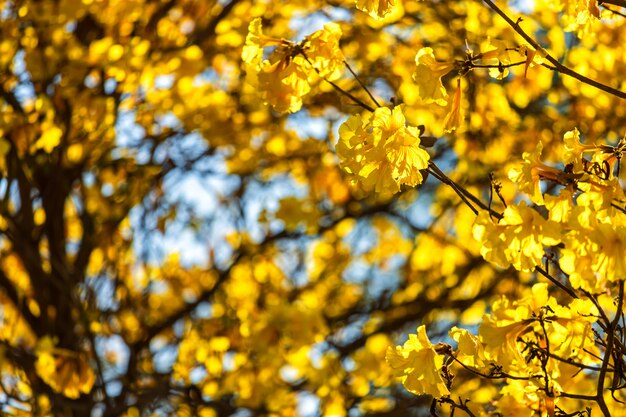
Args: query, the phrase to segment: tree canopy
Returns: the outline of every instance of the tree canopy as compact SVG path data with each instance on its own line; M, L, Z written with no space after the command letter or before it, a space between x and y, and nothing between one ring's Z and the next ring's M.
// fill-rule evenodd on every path
M621 159L626 148L626 0L332 0L328 1L210 0L0 0L0 414L16 416L111 417L212 416L460 416L623 416L626 399L626 320L624 316L624 281L626 277L626 200Z

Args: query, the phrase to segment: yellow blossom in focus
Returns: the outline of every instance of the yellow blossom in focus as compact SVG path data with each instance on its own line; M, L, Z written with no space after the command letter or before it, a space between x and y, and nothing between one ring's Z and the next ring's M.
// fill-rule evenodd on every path
M302 97L309 93L311 89L309 78L312 67L320 76L329 80L335 80L341 76L344 58L339 48L339 39L342 33L338 25L334 23L327 24L323 29L307 36L302 44L296 44L289 41L270 37L263 34L262 29L261 18L256 18L249 24L249 30L242 53L242 59L246 67L249 83L257 88L266 103L271 105L277 112L297 112L302 106ZM264 51L265 47L275 47L268 59L264 59Z
M435 103L444 106L447 104L447 92L440 79L455 68L455 62L440 62L436 60L432 48L426 47L419 50L415 58L417 66L415 73L413 75L413 79L417 84L419 97L426 103Z
M353 175L366 191L374 191L378 193L397 193L402 185L415 186L423 181L421 170L428 168L429 154L420 147L419 131L416 127L406 126L406 121L400 105L392 110L385 107L377 108L373 114L363 117L356 115L351 116L339 129L340 139L337 145L337 152L344 170Z
M478 337L474 336L465 329L457 328L455 325L449 332L450 337L458 343L458 347L456 352L456 356L461 362L467 366L475 367L477 368L485 366L485 362L486 360L484 352L484 348Z
M258 86L266 102L272 106L277 112L295 112L301 109L302 103L302 97L310 92L310 86L307 80L308 75L304 67L304 59L300 56L291 58L287 55L279 56L279 60L272 65L266 65L258 75Z
M563 138L564 142L564 149L563 160L564 164L573 164L573 171L578 172L582 170L582 161L584 153L596 150L598 147L594 145L584 145L580 143L580 132L575 127L574 129L565 133Z
M262 32L262 25L261 18L256 18L249 24L248 33L244 46L243 45L242 58L243 62L249 64L260 64L263 58L263 48L269 46L275 46L281 44L281 40L265 36Z
M535 204L544 205L543 195L541 191L540 182L541 178L558 181L560 173L562 172L543 163L540 159L542 151L542 143L538 142L537 146L533 152L525 152L522 157L524 161L521 168L513 168L509 171L508 175L511 180L518 184L519 190L526 193Z
M547 333L553 354L589 364L597 364L599 355L594 339L592 324L597 320L598 310L590 300L575 299L565 306L559 304L555 298L549 295L549 287L547 283L534 284L525 297L511 302L507 297L502 297L492 305L491 314L485 315L479 329L479 337L487 359L491 362L503 367L504 371L513 371L517 373L533 372L532 358L528 358L524 340L537 340L543 344ZM556 378L559 374L559 361L551 361L547 366Z
M544 196L545 207L549 210L549 220L557 222L567 223L567 222L574 207L573 200L573 192L568 189L562 189L559 195L557 196L548 195Z
M436 352L426 333L425 326L421 325L417 330L417 334L410 334L409 339L403 346L389 347L385 358L394 371L395 376L400 378L402 383L407 390L415 394L427 394L437 397L441 397L450 393L439 372L443 365L443 361L444 357Z
M342 32L338 24L334 23L330 23L325 25L323 29L315 32L305 38L305 47L307 56L310 60L312 65L318 72L320 76L331 81L338 79L342 75L344 64L344 58L339 46L339 40L342 36Z
M488 261L505 268L511 265L517 270L531 272L537 265L541 265L544 254L544 245L549 246L557 245L561 241L560 226L556 223L545 219L535 210L523 202L517 206L510 205L504 212L503 218L495 224L487 211L480 212L475 222L473 230L474 238L481 243L481 255Z
M580 219L588 220L588 224L581 224L566 234L563 240L565 246L561 251L560 265L564 272L570 275L570 281L573 287L595 292L605 291L606 284L626 278L626 225L623 221L618 224L611 223L609 219L596 219L591 208L586 207L578 211Z
M499 364L508 370L512 364L523 363L522 357L517 346L517 338L527 326L527 324L520 322L507 323L503 321L494 320L491 316L486 315L481 323L479 332L480 338L484 343L488 359Z

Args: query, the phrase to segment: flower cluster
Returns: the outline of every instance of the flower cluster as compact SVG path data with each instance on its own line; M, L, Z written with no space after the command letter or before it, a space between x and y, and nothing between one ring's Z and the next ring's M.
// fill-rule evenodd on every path
M415 127L407 126L402 107L398 106L391 109L385 107L377 108L374 112L364 116L358 115L351 116L339 129L340 139L336 146L337 154L345 171L351 174L362 186L364 190L387 194L399 192L401 185L415 186L423 182L422 171L428 167L429 155L420 145L419 130Z
M339 40L342 34L340 27L335 23L329 23L321 30L307 36L302 43L296 44L287 40L270 37L263 34L261 18L256 18L249 24L249 32L242 53L242 58L248 74L248 82L259 90L264 100L279 112L295 112L301 109L302 103L302 98L312 90L309 80L311 69L322 77L329 81L338 79L343 71L343 56L339 48ZM274 48L267 59L263 59L266 48Z

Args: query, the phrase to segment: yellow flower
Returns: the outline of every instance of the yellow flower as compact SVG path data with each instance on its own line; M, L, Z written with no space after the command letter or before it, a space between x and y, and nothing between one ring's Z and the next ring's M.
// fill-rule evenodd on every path
M363 118L358 115L351 116L339 129L340 139L336 148L342 166L346 172L354 175L366 191L374 191L378 193L397 193L402 185L415 186L423 181L421 170L428 168L429 154L420 147L419 131L414 127L407 127L406 122L402 109L398 106L391 110L385 107L377 108L374 113Z
M486 360L484 352L484 347L479 338L471 334L465 329L457 328L455 325L449 332L450 337L458 343L458 346L455 355L461 362L467 366L479 368L485 366L485 362Z
M380 116L375 118L373 122L374 128L380 129L382 138L387 157L392 167L392 171L393 179L400 185L405 184L410 186L414 186L421 183L423 179L420 170L426 169L428 165L429 156L427 152L419 147L420 142L418 130L414 127L407 127L405 118L401 107L397 106L392 111L387 108L381 108L376 111Z
M308 74L302 68L305 62L303 58L294 53L293 43L265 36L262 32L261 18L256 18L249 24L249 32L242 53L242 59L245 64L248 75L248 82L258 89L265 102L271 105L277 112L297 112L302 106L302 96L311 91L307 80ZM263 59L264 48L269 46L277 46L267 61Z
M526 45L522 45L516 48L508 42L488 37L486 41L481 45L481 52L479 55L482 64L491 66L488 73L492 77L500 80L506 78L509 74L509 69L505 66L526 59L525 74L528 68L531 64L537 64L534 60L536 54L535 50ZM537 60L539 61L542 55L538 55Z
M356 181L360 183L366 191L384 192L390 190L394 193L398 191L399 187L392 179L390 165L381 143L381 130L373 128L372 122L377 116L376 112L362 118L360 115L352 115L339 129L340 139L336 148L343 169L347 172L354 175Z
M242 53L242 59L244 63L257 65L262 63L263 55L263 48L270 46L275 46L281 44L281 40L265 36L262 32L262 23L261 18L256 18L249 24L248 31Z
M485 315L479 329L479 337L484 346L484 351L487 358L508 370L514 365L520 365L524 368L525 363L517 343L518 336L534 322L531 318L537 315L542 307L549 306L555 309L559 307L554 299L548 295L547 284L534 284L528 296L511 303L507 297L503 296L492 304L491 314Z
M311 65L318 71L319 75L329 80L337 79L341 75L343 66L343 56L339 48L339 39L342 33L338 25L334 24L327 24L323 30L318 31L307 37L303 44L297 45L291 42L266 36L262 32L261 18L257 18L250 23L249 30L242 53L242 59L246 67L247 81L257 89L267 104L271 105L277 112L295 112L301 109L302 103L302 97L309 93L311 89L308 79L311 71ZM276 47L267 60L263 60L264 48L272 46Z
M441 397L450 393L439 372L443 365L443 356L438 354L429 340L424 325L417 328L417 334L410 334L409 339L403 346L389 347L386 355L386 359L389 364L394 370L394 375L400 378L402 383L407 390L417 395L422 394L427 394L437 397Z
M543 218L539 213L522 202L519 206L510 206L505 210L503 219L501 219L499 224L503 225L506 229L502 236L506 245L505 254L511 263L517 270L526 271L532 271L536 265L542 265L542 260L544 253L544 245L549 246L556 246L560 241L560 229L559 225Z
M441 78L447 74L455 68L455 62L442 62L436 61L432 48L426 47L419 50L415 59L417 66L416 71L413 75L413 79L417 84L419 97L426 103L435 103L444 106L447 104L447 93L445 88L442 83Z
M540 185L540 179L546 179L558 182L561 172L557 169L544 164L540 159L543 144L539 141L534 151L530 152L525 152L522 156L524 161L521 168L513 168L509 171L508 176L512 181L517 183L520 191L527 193L529 197L535 204L544 205L544 200Z
M367 13L374 19L379 19L390 13L399 1L400 0L356 0L356 8Z
M547 282L532 285L531 291L522 299L511 302L503 296L491 306L491 314L485 315L479 329L479 337L487 359L503 367L504 371L514 370L518 372L533 372L532 359L522 357L525 349L524 343L519 343L519 338L544 342L547 333L551 347L551 351L557 355L586 363L597 363L598 351L595 346L592 325L597 319L598 311L590 300L575 299L567 306L559 305L554 297L549 295ZM558 362L548 362L548 370L558 372ZM541 326L537 318L542 316L548 318ZM471 352L473 348L471 344L467 349Z
M567 223L571 213L574 208L573 197L573 192L566 188L560 190L559 196L546 195L544 198L546 208L549 210L549 220L561 223Z
M457 86L453 100L449 111L444 120L444 132L450 132L460 127L463 121L463 115L461 105L461 82L460 77L457 81Z
M521 322L512 322L494 320L490 315L485 315L479 329L480 340L485 344L485 351L489 360L495 362L506 370L509 370L513 364L523 363L523 359L517 346L517 338L526 328L528 324Z
M523 202L518 206L509 206L504 212L503 218L495 225L488 212L484 211L480 213L475 222L473 229L474 238L481 243L481 255L488 261L505 268L511 265L518 270L529 272L533 270L537 265L541 265L544 252L544 245L551 246L557 245L561 241L559 224L545 219L536 211Z
M503 268L508 268L509 262L504 251L505 247L499 237L505 228L494 223L490 215L487 211L481 211L476 218L472 230L474 239L481 243L480 252L484 259ZM496 240L491 238L497 236Z
M579 36L583 35L591 30L591 25L600 18L600 11L597 0L562 0L556 3L563 11L564 31L577 31Z
M305 69L304 57L298 56L294 57L274 55L279 60L271 65L266 65L258 75L258 86L266 102L271 105L278 112L294 112L299 111L302 105L302 97L309 93L311 88L307 80L308 75ZM281 54L278 50L275 54Z
M594 145L584 145L580 143L580 133L575 127L573 130L565 133L563 138L564 142L564 151L563 160L564 164L574 164L573 172L580 172L582 169L582 163L583 153L593 151L599 148Z
M321 30L315 32L305 38L305 47L307 56L310 60L312 65L318 72L321 77L331 81L338 79L342 75L344 64L344 58L339 46L339 40L342 36L342 32L338 24L334 23L329 23Z
M356 114L349 117L339 128L339 140L336 146L336 152L341 161L342 168L347 172L351 174L358 175L363 164L363 155L374 147L377 141L375 136L368 137L368 133L364 128L369 122L371 115L363 116Z
M593 292L604 291L607 281L623 280L626 275L626 225L622 224L612 224L610 219L601 222L594 218L594 214L589 207L585 207L578 216L588 219L587 227L578 227L567 233L563 240L566 247L561 250L560 265L564 272L570 275L570 281L573 287L580 288Z

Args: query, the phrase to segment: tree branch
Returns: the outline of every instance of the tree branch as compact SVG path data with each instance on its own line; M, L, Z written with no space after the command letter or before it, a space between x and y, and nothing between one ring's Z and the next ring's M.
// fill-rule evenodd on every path
M549 54L547 52L544 58L554 66L555 70L608 93L622 99L626 99L626 92L614 88L587 77L578 73L566 66L562 64L555 58ZM486 4L500 16L526 41L534 48L538 51L546 51L539 44L539 43L524 31L519 24L520 20L514 21L501 9L491 0L483 0ZM622 2L618 0L613 0L616 1Z
M604 385L605 379L613 353L614 341L617 336L616 333L616 329L623 314L624 294L624 281L620 281L617 306L615 316L611 322L608 330L607 328L607 339L605 352L598 379L596 395L596 400L605 417L610 417L611 414L604 398Z

